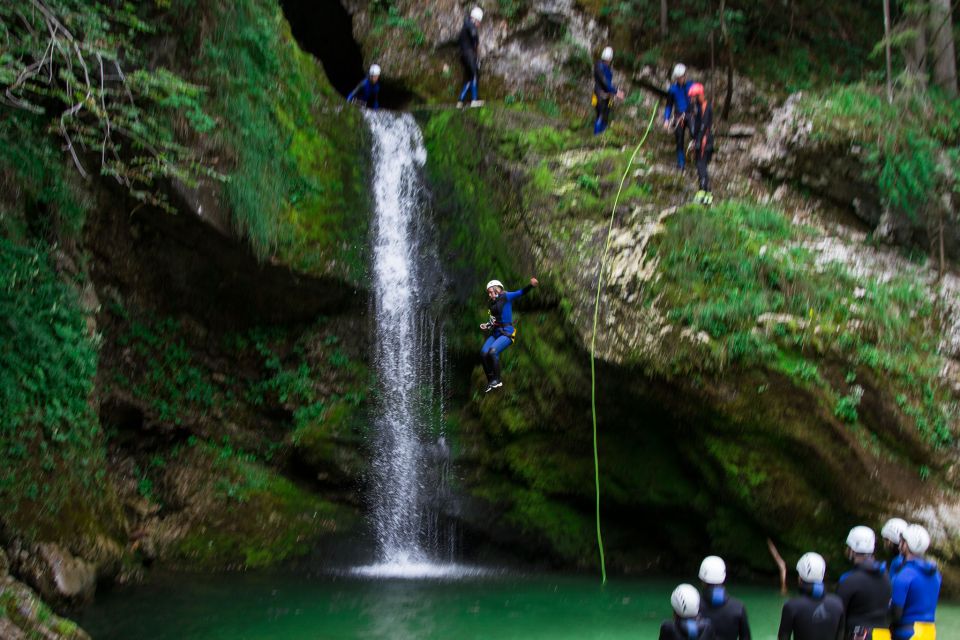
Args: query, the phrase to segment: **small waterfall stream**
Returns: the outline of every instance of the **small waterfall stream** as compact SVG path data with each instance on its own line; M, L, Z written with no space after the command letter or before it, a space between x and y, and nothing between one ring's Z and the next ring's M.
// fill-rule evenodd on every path
M449 451L442 434L445 363L445 342L442 319L431 314L430 305L438 290L440 268L426 211L426 203L421 174L427 158L422 133L411 115L367 111L364 116L372 134L374 216L371 231L375 359L378 388L376 411L371 513L377 541L379 564L356 570L362 574L401 576L447 575L464 570L452 563L455 534L440 515L442 501L449 500Z

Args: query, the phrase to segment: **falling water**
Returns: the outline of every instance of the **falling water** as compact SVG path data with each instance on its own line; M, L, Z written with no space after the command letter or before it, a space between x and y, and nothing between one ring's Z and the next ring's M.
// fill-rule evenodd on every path
M367 575L419 576L461 574L465 568L437 562L451 560L453 532L441 522L439 503L448 498L449 453L442 432L445 343L441 321L429 312L439 274L435 248L426 216L421 174L426 157L422 134L410 114L365 113L372 136L374 214L372 244L375 362L379 388L375 427L377 434L373 464L373 520L378 546L380 564L356 570Z

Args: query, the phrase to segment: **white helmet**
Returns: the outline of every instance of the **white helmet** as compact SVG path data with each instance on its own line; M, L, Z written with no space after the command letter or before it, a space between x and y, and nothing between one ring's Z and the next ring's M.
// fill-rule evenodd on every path
M699 577L702 582L708 585L721 585L725 582L726 576L726 569L724 561L719 556L708 556L702 562L699 572Z
M865 526L856 526L850 530L846 540L847 545L855 554L872 554L875 550L876 537L873 530Z
M923 526L916 524L911 524L903 531L902 536L910 552L916 555L922 555L926 552L930 545L931 540L928 532Z
M882 538L898 546L901 540L901 535L908 526L908 523L904 520L900 518L892 518L883 525L881 532Z
M684 64L678 62L673 69L672 74L672 80L675 81L681 77L685 76L687 70Z
M823 582L825 576L826 564L822 556L814 552L808 552L801 557L797 565L797 570L800 577L804 582L811 584L819 584Z
M671 604L676 615L682 618L694 618L699 614L700 606L700 595L697 589L689 584L681 584L676 587L671 596Z
M483 18L483 10L479 7L475 7L470 11L470 16L474 21L478 22L482 22Z
M486 286L485 289L489 289L492 287L497 287L504 288L504 285L498 280L494 279L494 280L489 281Z
M607 62L611 62L613 58L613 51L612 47L608 46L602 50L601 56L601 60Z
M377 77L381 75L381 67L376 64L372 64L369 70L369 75L372 77Z

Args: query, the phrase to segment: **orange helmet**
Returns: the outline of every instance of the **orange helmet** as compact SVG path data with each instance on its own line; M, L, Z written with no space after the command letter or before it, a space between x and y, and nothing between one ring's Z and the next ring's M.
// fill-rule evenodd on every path
M688 96L692 98L695 97L704 95L704 86L700 83L693 83L690 87L688 91Z

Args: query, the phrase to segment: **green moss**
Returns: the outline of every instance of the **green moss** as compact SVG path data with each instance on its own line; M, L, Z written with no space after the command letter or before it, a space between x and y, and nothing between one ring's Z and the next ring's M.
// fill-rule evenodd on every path
M248 455L225 445L201 443L191 453L191 465L209 465L213 491L211 508L203 513L203 520L194 524L189 533L175 543L168 553L173 561L188 561L193 566L212 568L241 565L251 568L269 566L306 553L320 536L353 526L355 517L351 511L304 490Z
M366 269L362 254L367 231L364 128L357 111L339 108L340 100L329 84L318 63L297 48L278 3L267 0L243 0L218 7L214 29L192 48L199 52L199 59L189 61L191 67L210 87L210 99L219 118L218 137L234 156L226 192L236 228L247 238L261 259L274 255L293 267L316 273L332 272L353 282L360 282ZM171 14L191 13L188 0L175 0Z

